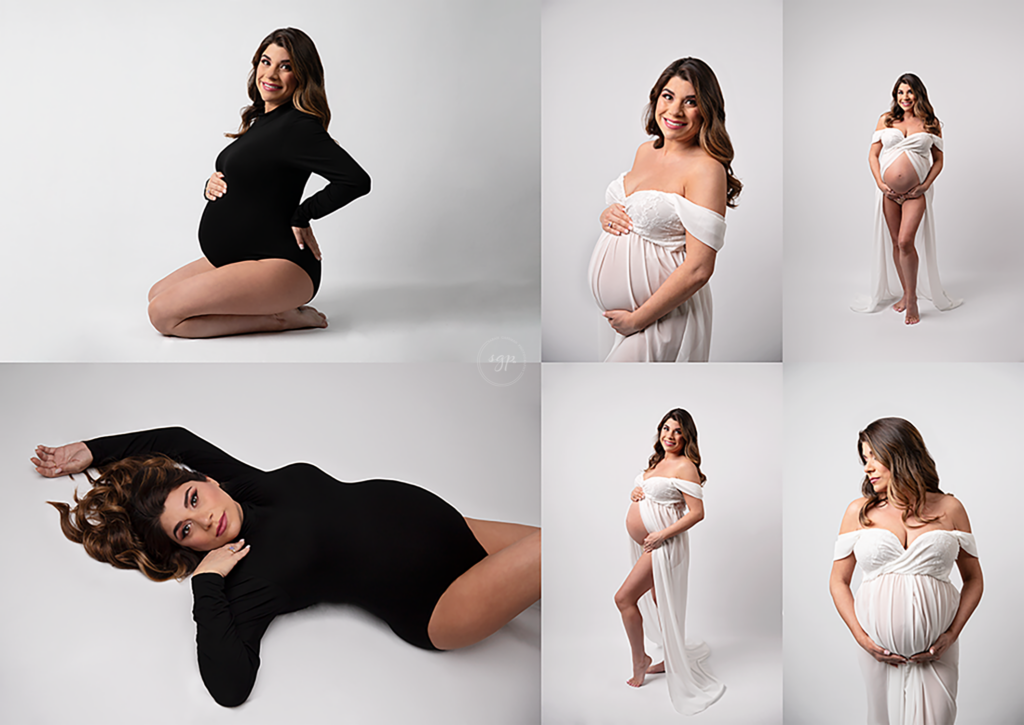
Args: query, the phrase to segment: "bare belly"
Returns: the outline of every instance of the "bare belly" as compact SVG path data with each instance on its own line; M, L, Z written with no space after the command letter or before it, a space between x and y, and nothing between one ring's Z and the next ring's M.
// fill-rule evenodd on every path
M897 193L905 193L915 186L920 183L915 168L906 153L901 153L898 158L893 161L886 170L883 178L885 182L891 189Z
M640 509L640 502L632 502L627 512L626 523L627 532L631 538L639 544L643 543L648 534L647 530L642 520Z

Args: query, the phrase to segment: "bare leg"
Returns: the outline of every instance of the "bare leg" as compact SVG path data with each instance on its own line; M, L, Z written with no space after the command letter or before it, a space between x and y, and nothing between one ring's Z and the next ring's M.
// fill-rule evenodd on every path
M165 335L196 338L326 326L326 318L314 309L303 304L313 296L312 281L299 266L287 260L265 259L254 261L244 261L204 271L201 261L187 265L156 285L151 292L149 315L154 327Z
M536 528L533 533L489 555L453 582L439 599L428 624L428 637L437 649L448 650L471 645L491 635L540 598L541 580L541 532Z
M478 541L489 554L493 554L530 535L540 531L537 527L512 523L473 519L466 517L465 521Z
M638 605L639 598L653 587L653 573L651 553L645 551L638 560L615 596L615 602L620 612L630 645L632 657L633 676L627 682L630 686L639 687L643 684L645 675L652 664L652 659L646 654L644 646L643 621Z
M925 200L923 196L913 199L907 199L902 206L902 216L898 238L899 260L899 266L902 270L901 278L904 288L904 298L906 302L906 311L905 324L912 325L918 323L920 319L916 292L919 258L915 246L916 233L925 211Z
M182 267L168 275L153 285L148 295L148 301L152 302L155 297L177 284L189 278L216 268L204 257Z
M907 298L903 267L901 263L899 245L899 232L902 215L902 207L890 199L883 197L883 213L892 241L893 260L903 293L902 297L893 306L893 310L899 313L905 311Z

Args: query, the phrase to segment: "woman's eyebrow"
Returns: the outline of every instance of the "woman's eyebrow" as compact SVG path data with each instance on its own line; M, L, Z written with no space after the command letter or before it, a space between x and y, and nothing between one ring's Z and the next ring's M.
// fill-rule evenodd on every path
M175 539L178 539L178 532L183 523L180 520L172 530L172 534ZM191 490L191 487L186 490L184 498L183 505L187 511L188 505L189 494Z

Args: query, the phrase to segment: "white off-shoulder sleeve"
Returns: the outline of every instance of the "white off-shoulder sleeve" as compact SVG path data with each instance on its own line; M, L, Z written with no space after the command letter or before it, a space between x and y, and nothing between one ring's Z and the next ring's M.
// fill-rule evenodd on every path
M852 554L855 546L863 529L859 529L839 535L835 543L834 552L834 560L840 560Z
M971 533L955 531L951 533L955 534L962 549L972 556L979 557L978 549L974 535Z
M688 235L693 237L717 251L722 249L725 240L726 222L724 216L714 211L698 205L674 193L670 197Z
M682 479L672 478L673 486L683 493L691 496L699 500L703 500L703 488L698 484L694 482Z
M889 129L885 128L881 129L875 131L872 136L871 141L872 144L880 142L882 133Z
M939 150L943 152L943 140L941 137L934 134L930 134L933 139L933 146Z
M614 204L612 203L625 204L625 199L623 181L624 177L627 172L623 172L609 184L606 190L605 199L606 204Z

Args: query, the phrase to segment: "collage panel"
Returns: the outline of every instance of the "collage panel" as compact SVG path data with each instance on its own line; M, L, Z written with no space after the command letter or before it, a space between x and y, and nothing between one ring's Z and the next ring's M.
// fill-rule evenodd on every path
M169 6L104 0L86 5L60 1L3 5L4 27L31 29L11 39L10 55L35 58L34 78L19 91L19 113L4 114L5 172L0 188L6 255L0 274L0 299L8 310L32 303L31 312L9 318L0 347L0 359L20 361L320 361L333 362L474 361L483 343L498 335L515 339L528 360L539 361L539 3L462 0L282 4L258 0L241 5L190 1ZM298 306L310 306L326 317L327 327L280 334L231 335L195 345L178 338L324 324L321 316ZM265 111L238 140L242 107L261 104ZM275 105L284 88L302 76L303 99ZM281 58L271 31L292 28L283 41L296 58Z
M786 468L784 525L785 723L794 725L818 723L953 723L992 723L1019 722L1024 714L1024 700L1006 663L1007 643L1018 641L1023 633L1018 607L1024 592L1017 569L1016 514L1024 504L1017 453L1024 428L1019 412L1024 401L1024 372L1013 364L852 365L787 363L785 371L786 422L785 431ZM900 511L923 499L920 515L903 520ZM860 515L869 499L867 491L881 500L865 511L867 526ZM901 495L907 503L893 510L887 501ZM844 623L843 610L852 618L850 628Z
M543 523L545 531L542 694L544 723L670 723L698 712L701 723L779 723L782 715L782 374L781 365L649 366L601 366L578 364L544 364L542 379L543 427ZM630 643L638 625L638 608L647 640L642 651L657 664L664 654L668 673L649 673L639 689L631 688L633 656ZM636 593L653 581L656 604L652 610ZM653 552L642 555L634 542L646 533ZM664 456L647 470L658 445ZM643 499L637 502L635 487L642 484ZM660 632L663 648L653 645ZM691 421L677 428L676 419Z
M1019 362L1024 360L1024 336L1019 334L1024 313L1024 250L1017 242L1015 211L1024 151L1018 143L992 145L1001 118L1017 118L1024 112L1024 97L1017 88L1024 55L1017 40L1024 21L1024 6L988 0L967 4L902 5L875 0L854 5L785 0L785 229L785 361L811 362L877 361L880 355L897 362ZM912 293L918 298L917 315L904 299Z
M0 382L6 420L2 457L14 478L7 483L14 515L0 534L8 559L8 582L0 634L5 654L0 699L4 722L138 722L221 722L232 716L252 723L345 721L358 722L499 722L514 725L539 721L540 605L535 603L483 642L450 652L430 651L407 619L431 610L430 642L454 636L437 617L443 608L447 625L484 626L515 603L540 596L539 365L528 366L513 385L495 386L473 365L266 365L189 364L135 365L4 365ZM210 573L197 573L192 582L152 582L138 571L122 571L95 560L61 534L59 516L46 501L67 502L91 489L84 475L42 477L29 461L38 444L56 446L85 440L105 459L128 453L164 452L213 478L185 483L185 492L200 493L177 535L232 538L238 510L249 553L214 550L203 556L237 557L219 600ZM451 612L467 595L452 583L439 601L438 576L455 577L455 563L468 568L455 583L474 586L470 606ZM247 672L257 678L246 703L234 712L218 706L232 705ZM144 473L132 477L131 516L142 516ZM235 661L233 630L256 660ZM217 508L211 485L241 503ZM225 510L224 535L206 512ZM168 496L162 510L177 518L178 499ZM116 514L106 515L106 530L118 532ZM236 628L218 629L225 615L227 608ZM258 625L274 618L260 641ZM106 503L118 487L108 478ZM143 549L163 561L153 542Z
M552 362L643 361L782 362L782 3L742 2L723 5L642 0L628 7L609 1L558 0L544 3L541 11L542 245L543 360ZM697 59L681 66L697 98L689 102L685 84L673 98L711 118L700 148L669 149L675 136L692 141L693 119L676 129L686 114L670 106L646 116L646 109L677 59ZM628 337L617 335L604 313L618 311L642 315L615 328ZM616 203L626 216L607 216ZM724 163L735 179L719 178ZM673 128L658 126L669 113Z

